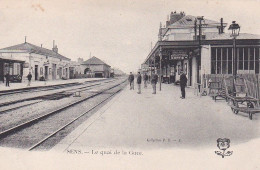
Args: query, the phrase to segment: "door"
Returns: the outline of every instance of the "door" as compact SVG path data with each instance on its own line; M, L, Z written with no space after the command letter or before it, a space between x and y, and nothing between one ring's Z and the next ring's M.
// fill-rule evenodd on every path
M35 72L34 70L35 74L35 80L38 80L38 65L35 65Z
M48 80L48 66L45 66L45 72L44 70L45 79Z
M52 64L52 79L55 80L56 78L56 64Z
M4 63L2 60L0 63L0 81L3 81L4 83Z
M69 67L69 77L70 79L74 78L74 68L73 67Z
M95 73L95 78L103 78L103 73Z
M67 80L68 77L68 68L66 68L65 71L65 76Z

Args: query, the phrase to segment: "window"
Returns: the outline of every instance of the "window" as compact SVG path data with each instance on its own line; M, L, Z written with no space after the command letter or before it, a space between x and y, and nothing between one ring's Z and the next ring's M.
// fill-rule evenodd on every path
M249 52L248 48L244 48L244 70L249 70L248 66L249 64Z
M211 48L211 74L216 74L216 48Z
M224 47L222 48L212 48L211 51L211 74L232 74L233 66L233 53L232 48L228 48Z
M17 74L20 75L21 75L20 72L20 63L18 63L17 66Z
M232 74L233 73L232 69L233 71L233 59L232 61L233 57L233 53L232 48L227 48L227 52L228 64L228 74Z
M243 49L245 48L237 48L237 52L238 64L238 70L243 70Z
M254 70L255 68L255 48L249 48L249 70Z
M227 74L227 69L228 71L227 66L228 66L227 61L228 63L227 56L227 48L221 48L222 62L222 70L221 68L222 74Z
M259 48L255 48L255 73L258 74L259 74L259 57L260 53L259 52Z

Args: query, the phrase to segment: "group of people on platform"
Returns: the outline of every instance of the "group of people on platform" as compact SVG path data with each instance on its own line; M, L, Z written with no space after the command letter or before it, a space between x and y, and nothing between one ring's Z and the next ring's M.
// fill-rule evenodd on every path
M151 77L150 77L145 73L144 72L143 78L144 84L144 88L147 88L147 84L150 82L152 86L153 91L152 94L156 94L156 85L158 81L158 76L153 70ZM183 72L182 71L180 77L180 81L181 97L179 98L185 99L185 88L187 85L187 78L185 73ZM141 94L141 91L142 77L140 73L141 72L138 72L137 77L137 81L136 81L138 89L138 94ZM128 79L130 86L130 90L134 90L134 82L135 76L134 76L131 71Z
M10 87L10 78L11 76L8 71L4 76L5 78L6 84L5 82L6 86L6 87ZM32 77L32 75L29 71L29 74L27 76L28 82L27 86L30 86Z
M153 89L153 93L151 94L156 94L156 85L158 81L158 75L153 72L152 77L151 75L150 81L152 85ZM137 75L137 81L136 81L138 88L138 92L136 93L141 94L141 89L142 77L139 71ZM128 80L130 84L130 90L134 90L134 79L135 79L133 74L132 73L131 71L130 74L128 78ZM145 73L143 76L144 86L144 88L147 88L147 85L149 80L149 76Z

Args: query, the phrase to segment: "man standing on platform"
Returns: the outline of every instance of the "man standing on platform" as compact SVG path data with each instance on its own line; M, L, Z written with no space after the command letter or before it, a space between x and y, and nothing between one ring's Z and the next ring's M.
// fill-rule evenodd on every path
M144 78L144 88L147 88L148 75L145 73L143 80Z
M151 78L152 89L153 87L153 93L151 94L156 94L156 85L158 80L158 76L157 73L156 75L154 71Z
M137 78L138 92L136 93L141 94L141 84L142 78L140 72L138 72Z
M8 71L5 76L6 80L6 88L8 86L9 87L10 76Z
M187 78L185 73L183 72L181 72L180 81L181 95L183 95L179 98L185 99L185 88L187 84Z
M130 74L128 78L128 80L130 84L130 90L132 90L133 89L134 91L134 76L131 71Z
M30 71L28 75L27 74L28 81L28 85L26 86L30 86L32 75Z

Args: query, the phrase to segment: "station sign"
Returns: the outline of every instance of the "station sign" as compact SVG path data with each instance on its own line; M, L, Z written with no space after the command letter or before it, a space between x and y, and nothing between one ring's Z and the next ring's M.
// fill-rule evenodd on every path
M186 51L182 50L174 50L171 55L170 59L173 60L183 60L188 58L188 55Z
M141 64L141 68L144 69L148 69L149 68L148 64Z

